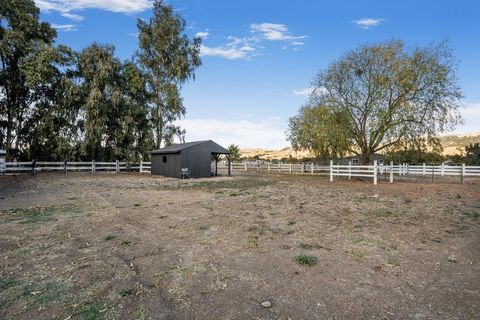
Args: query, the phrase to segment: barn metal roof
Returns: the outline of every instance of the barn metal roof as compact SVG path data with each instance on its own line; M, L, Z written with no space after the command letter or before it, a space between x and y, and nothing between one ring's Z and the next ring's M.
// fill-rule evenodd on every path
M211 153L222 154L229 154L229 151L211 140L205 140L201 141L197 141L185 143L177 144L173 144L169 146L155 150L151 152L152 155L159 154L166 154L179 153L183 150L191 147L197 145L206 143L210 144Z

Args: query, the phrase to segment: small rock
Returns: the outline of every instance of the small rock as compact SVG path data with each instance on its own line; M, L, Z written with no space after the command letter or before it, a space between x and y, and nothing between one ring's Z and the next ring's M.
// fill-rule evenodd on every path
M265 308L270 308L271 306L272 305L270 301L265 301L260 304Z

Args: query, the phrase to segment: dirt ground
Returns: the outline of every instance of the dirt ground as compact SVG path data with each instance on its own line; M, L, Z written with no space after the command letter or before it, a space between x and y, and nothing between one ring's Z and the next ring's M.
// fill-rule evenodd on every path
M0 176L0 319L368 319L474 319L480 314L480 181L440 184L399 182L391 185L382 181L378 186L362 181L336 181L331 183L324 177L277 175L255 175L182 181L140 174L43 174L35 176Z

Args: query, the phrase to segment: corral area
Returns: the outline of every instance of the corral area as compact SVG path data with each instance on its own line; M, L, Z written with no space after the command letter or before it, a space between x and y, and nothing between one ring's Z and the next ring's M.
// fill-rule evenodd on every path
M480 181L469 181L464 184L384 183L374 186L371 182L338 180L331 184L327 177L265 174L190 180L186 181L136 174L45 173L36 175L0 176L0 250L1 256L0 319L375 319L471 319L480 313Z

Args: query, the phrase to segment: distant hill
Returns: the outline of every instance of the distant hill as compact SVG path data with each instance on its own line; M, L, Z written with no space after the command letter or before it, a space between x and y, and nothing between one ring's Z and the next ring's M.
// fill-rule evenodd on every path
M440 137L440 140L444 149L443 155L447 155L462 154L465 150L465 146L471 143L476 143L480 142L480 132L475 132L471 133L451 135Z
M295 151L292 147L287 147L279 150L269 149L241 149L241 158L253 158L257 157L260 159L267 160L287 158L291 157L294 158L299 159L313 156L306 150ZM443 155L447 155L461 154L465 151L465 146L471 143L480 142L480 132L472 132L474 133L458 134L439 137L444 149Z

